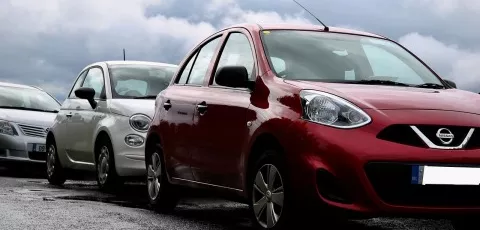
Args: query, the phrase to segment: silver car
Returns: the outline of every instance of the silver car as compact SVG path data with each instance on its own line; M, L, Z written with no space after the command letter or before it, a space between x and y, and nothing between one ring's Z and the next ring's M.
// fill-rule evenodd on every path
M5 83L0 83L0 161L10 161L40 163L45 163L46 155L45 137L55 118L60 107L60 103L52 96L39 88L24 85Z
M47 136L47 178L51 184L60 185L64 183L71 171L87 171L96 172L97 181L100 188L105 189L114 188L124 182L125 178L145 175L144 148L145 137L154 113L156 96L168 85L177 68L176 65L152 62L128 61L107 61L94 63L85 67L80 73L56 117L54 123Z

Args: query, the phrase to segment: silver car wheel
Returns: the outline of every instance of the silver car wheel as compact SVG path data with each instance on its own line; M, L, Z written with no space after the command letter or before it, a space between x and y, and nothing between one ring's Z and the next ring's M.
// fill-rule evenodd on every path
M147 181L148 191L150 198L150 199L154 200L158 198L157 197L159 193L161 184L160 183L161 178L162 168L160 157L158 153L154 152L152 155L151 160L148 165L147 170Z
M105 184L108 178L109 168L109 151L107 146L103 146L100 151L100 155L98 161L98 178L101 185Z
M254 180L252 193L253 205L253 210L259 224L264 228L272 228L276 225L282 214L284 201L284 186L282 177L276 167L271 164L264 164L258 171Z
M47 157L47 173L48 177L52 177L55 171L56 153L55 147L52 145L50 145L48 150Z

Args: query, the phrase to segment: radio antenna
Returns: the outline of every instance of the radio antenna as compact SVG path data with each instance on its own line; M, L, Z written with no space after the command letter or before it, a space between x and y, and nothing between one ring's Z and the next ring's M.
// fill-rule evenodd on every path
M125 62L125 49L123 49L123 59Z
M319 19L312 13L303 6L298 2L295 0L293 0L293 1L306 11L308 13L315 18L318 22L324 26L324 30L327 31L329 31L329 27L327 26Z

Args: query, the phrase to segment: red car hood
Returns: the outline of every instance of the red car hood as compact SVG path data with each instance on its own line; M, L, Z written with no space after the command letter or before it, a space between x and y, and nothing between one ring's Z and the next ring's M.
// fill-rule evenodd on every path
M338 83L330 83L303 81L299 81L285 80L285 82L296 86L303 89L307 89L318 90L334 94L344 98L354 103L361 108L367 108L384 110L393 109L413 109L436 110L446 110L480 114L480 95L472 92L455 89L440 90L421 88L407 87L376 85L346 84Z

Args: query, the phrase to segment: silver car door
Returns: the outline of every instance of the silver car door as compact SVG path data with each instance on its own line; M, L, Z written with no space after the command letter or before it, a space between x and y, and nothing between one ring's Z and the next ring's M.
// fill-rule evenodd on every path
M73 115L69 124L69 130L76 135L71 137L74 139L69 148L69 154L73 160L80 164L86 165L86 167L94 165L93 148L94 147L93 138L96 126L101 118L103 114L98 110L102 110L106 105L105 100L105 86L104 73L101 66L92 66L89 70L81 87L93 88L95 91L95 100L97 101L97 105L94 109L86 99L78 99L72 100Z

